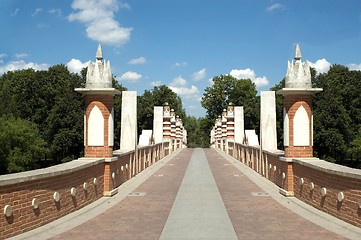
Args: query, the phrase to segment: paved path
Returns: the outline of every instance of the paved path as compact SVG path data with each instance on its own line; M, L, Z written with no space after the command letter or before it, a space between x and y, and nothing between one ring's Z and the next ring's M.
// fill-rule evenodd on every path
M327 215L320 214L318 211L291 198L285 198L278 193L278 188L239 162L213 149L183 149L183 150L157 163L137 176L121 186L118 194L111 198L103 198L96 203L77 212L31 232L19 236L14 239L122 239L237 239L361 239L361 230Z
M206 157L202 149L195 149L189 164L171 211L163 231L160 239L237 239L237 237L223 202L214 179Z

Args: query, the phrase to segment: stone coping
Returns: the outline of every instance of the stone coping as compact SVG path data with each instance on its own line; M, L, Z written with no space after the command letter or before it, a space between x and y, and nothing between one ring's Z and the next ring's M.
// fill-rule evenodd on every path
M348 167L333 163L318 159L319 158L304 159L300 158L297 158L293 159L293 163L294 162L304 166L309 167L313 169L332 174L345 177L361 180L361 169L357 169Z
M117 94L121 94L122 93L118 90L114 88L75 88L74 90L77 92L79 92L85 95L99 94L104 95L113 95L113 96Z
M321 88L284 88L277 91L277 94L288 95L296 95L300 94L302 95L306 94L307 95L313 95L319 92L323 91L323 89Z
M64 163L45 168L28 171L17 173L2 175L0 177L0 186L10 185L30 181L52 177L70 173L74 172L96 165L105 161L105 158L79 158L79 159Z
M68 162L56 165L50 167L16 173L0 175L0 186L4 186L14 184L30 181L52 177L70 173L74 172L105 162L112 162L117 161L119 156L126 155L134 153L134 150L130 151L123 151L117 150L112 153L116 156L109 158L81 158ZM148 148L151 146L144 146L137 149L141 149ZM151 145L152 147L157 145Z

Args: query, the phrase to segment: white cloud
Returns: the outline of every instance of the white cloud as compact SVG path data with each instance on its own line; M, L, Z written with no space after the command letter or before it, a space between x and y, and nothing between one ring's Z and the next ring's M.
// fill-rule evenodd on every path
M179 76L174 79L173 80L170 84L170 86L176 87L185 86L187 85L187 80L185 80L181 75Z
M169 88L180 96L185 98L187 99L194 98L198 98L199 92L198 88L195 86L191 86L190 88L184 87L176 87L170 86Z
M31 16L35 16L44 10L42 8L39 8L35 9L35 10L31 15Z
M62 13L61 9L56 9L54 8L48 11L50 14L53 14L59 17L60 15L61 17Z
M132 28L126 28L121 26L119 22L115 20L114 15L120 8L130 8L129 4L119 4L117 0L74 0L71 5L71 6L76 12L71 13L68 17L68 21L80 21L86 25L86 31L88 38L106 44L120 47L119 46L126 43L130 38Z
M161 85L161 81L154 81L149 84L154 87L156 86L160 86Z
M36 28L41 29L47 28L50 26L44 23L38 23L36 26Z
M130 60L128 63L128 64L139 65L137 64L142 64L146 63L146 58L142 56L143 57L141 57L134 59Z
M69 71L73 73L80 73L82 69L88 66L89 62L90 61L83 63L79 60L74 58L70 60L66 65Z
M24 58L28 56L28 54L24 53L18 53L20 54L15 54L15 56L17 59Z
M127 81L133 83L137 82L137 81L143 77L141 74L135 72L129 71L121 75L123 76L117 77L118 82L119 81Z
M255 71L249 68L245 68L247 69L235 69L231 70L230 75L238 79L249 79L253 82L254 82L257 87L265 86L269 84L269 82L265 76L261 77L256 77Z
M196 86L192 86L189 88L185 85L187 85L187 80L182 77L183 76L178 76L169 84L169 88L179 95L179 96L183 97L187 99L194 98L198 98L199 92L198 88Z
M0 66L0 75L1 75L6 72L18 70L31 68L37 70L45 70L49 68L49 65L47 64L39 64L31 62L26 62L22 60L18 61L13 61L9 62L5 65L4 66Z
M0 58L3 58L7 56L8 55L4 53L0 53Z
M283 9L285 6L279 3L274 3L270 5L265 9L269 12L272 12L279 9Z
M20 9L18 8L17 7L11 15L12 16L17 16L18 12L19 14Z
M186 66L188 64L185 62L177 62L171 66L174 68L181 67L183 66Z
M316 63L309 62L310 67L312 67L316 69L317 73L323 73L327 72L330 68L331 67L331 63L329 62L324 58L322 59L320 59L315 62Z
M198 81L199 81L205 78L206 74L206 69L204 68L200 70L194 73L193 72L192 78L193 76L193 80Z
M361 69L361 63L359 64L348 64L347 67L349 67L350 70L356 70L360 71Z

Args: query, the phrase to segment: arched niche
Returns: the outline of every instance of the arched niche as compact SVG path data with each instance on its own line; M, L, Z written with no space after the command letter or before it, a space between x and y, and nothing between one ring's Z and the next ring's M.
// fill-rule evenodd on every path
M307 113L306 109L301 105L297 110L295 114L293 122L294 142L294 146L310 146L310 120Z
M95 105L91 111L89 115L88 124L88 146L104 146L104 118L100 109Z

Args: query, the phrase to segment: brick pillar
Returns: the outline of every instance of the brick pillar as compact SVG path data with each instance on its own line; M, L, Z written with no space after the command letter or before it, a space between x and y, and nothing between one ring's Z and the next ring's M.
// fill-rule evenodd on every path
M310 95L284 95L284 128L285 134L284 149L286 158L313 158L313 122L312 103L313 95L309 94Z
M169 140L173 143L172 146L173 150L176 150L176 145L174 144L176 141L176 118L174 110L175 109L171 109L171 117L172 117L170 121L171 121L171 140Z
M113 131L113 122L113 118L112 114L113 108L113 95L97 95L85 95L85 120L84 153L84 157L89 158L109 158L113 156ZM89 129L95 127L92 121L101 122L98 126L103 128L101 129ZM97 112L99 108L101 115L97 115L96 110ZM93 139L98 137L102 137L104 139Z
M234 151L234 107L232 103L231 102L227 108L227 113L226 120L227 118L226 128L227 134L226 132L227 138L226 144L227 154L230 154L230 150L232 150L231 154L233 155ZM229 143L233 143L233 145L230 149Z
M227 111L225 108L222 113L221 123L222 125L221 132L221 138L222 148L221 148L223 151L227 152L228 147L227 144Z
M171 153L172 149L171 138L171 118L172 118L169 104L167 103L165 103L163 107L163 142L165 143L169 143L168 147L169 148L164 150L169 152L167 153Z

